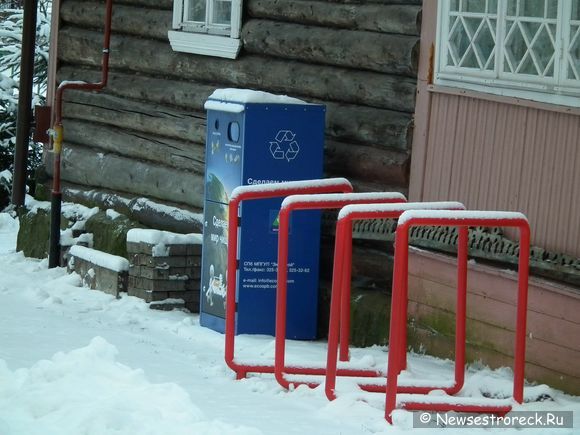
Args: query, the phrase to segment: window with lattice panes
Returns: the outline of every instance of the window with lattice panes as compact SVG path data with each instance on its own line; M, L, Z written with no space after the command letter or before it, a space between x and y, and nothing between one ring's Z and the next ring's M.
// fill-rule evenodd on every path
M173 21L173 29L168 34L172 48L176 51L182 51L191 53L231 58L236 58L241 46L240 33L242 0L174 0Z
M439 0L436 83L446 85L463 87L500 94L570 105L580 106L577 96L580 94L580 0Z

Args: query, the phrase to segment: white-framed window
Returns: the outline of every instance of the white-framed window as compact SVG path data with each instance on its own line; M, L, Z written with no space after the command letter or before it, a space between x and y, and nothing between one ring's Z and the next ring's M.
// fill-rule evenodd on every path
M580 0L440 0L438 9L437 48L435 84L466 88L490 93L572 106L580 107L580 33Z
M173 29L167 33L173 50L177 51L235 59L240 51L241 45L240 35L242 8L242 0L174 0L173 17Z

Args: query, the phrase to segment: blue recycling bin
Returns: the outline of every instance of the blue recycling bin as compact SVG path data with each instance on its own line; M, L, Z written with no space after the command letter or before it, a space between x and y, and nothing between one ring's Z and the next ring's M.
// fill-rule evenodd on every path
M321 178L323 171L323 153L325 118L325 106L308 104L301 101L255 91L229 90L218 90L206 101L207 120L205 195L200 310L200 324L220 332L225 331L225 297L226 293L228 205L232 190L238 186ZM242 202L241 208L236 298L237 304L236 333L275 335L275 302L277 267L278 216L282 198ZM321 212L317 211L301 211L294 214L290 223L290 234L287 337L297 339L315 339L317 329L320 227Z

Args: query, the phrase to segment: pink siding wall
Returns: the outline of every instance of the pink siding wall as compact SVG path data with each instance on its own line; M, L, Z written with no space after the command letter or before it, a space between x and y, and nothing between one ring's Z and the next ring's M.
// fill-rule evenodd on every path
M471 209L516 210L525 213L531 221L533 244L549 250L580 257L580 115L572 114L484 99L438 91L435 87L431 92L424 172L418 177L412 173L410 181L421 184L410 189L423 200L459 200Z
M430 55L435 40L437 1L424 1L419 70L409 192L410 200L460 200L470 208L519 210L527 214L531 222L534 245L580 257L580 109L556 106L430 85ZM577 362L580 357L580 321L577 314L580 309L580 296L576 289L532 278L530 284L526 365L526 377L580 395L580 371ZM470 266L468 298L468 337L471 356L493 366L510 366L513 342L514 277L498 268L476 264ZM416 325L426 325L422 333L418 327L414 334L428 353L450 357L453 351L453 338L445 335L443 321L454 318L455 262L444 255L413 251L410 255L409 308Z
M580 320L577 314L580 309L580 295L574 288L531 277L529 284L526 348L526 379L548 384L574 394L580 394L580 364L575 363L580 359ZM492 367L513 366L513 360L517 283L517 273L477 263L469 263L467 302L467 339L469 346L468 359L473 360L481 359ZM412 249L409 256L409 313L413 320L411 328L422 329L427 331L438 330L436 336L420 334L411 344L424 347L431 354L448 357L453 355L453 334L441 329L442 323L454 330L456 291L456 262L452 257Z

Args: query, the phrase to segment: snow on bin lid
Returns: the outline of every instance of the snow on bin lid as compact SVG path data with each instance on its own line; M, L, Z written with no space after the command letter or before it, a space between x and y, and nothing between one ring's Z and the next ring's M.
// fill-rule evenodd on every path
M309 104L302 100L284 95L277 95L265 92L248 89L225 88L223 89L217 89L209 96L208 100L217 100L228 103L253 103L276 104Z
M283 95L277 95L261 91L246 89L225 88L215 90L209 97L203 106L207 110L213 110L232 113L242 113L245 109L244 104L249 103L276 104L310 104L301 100Z

